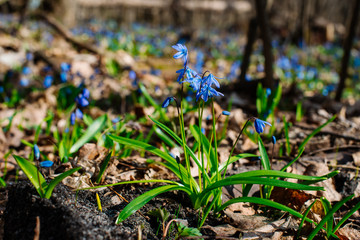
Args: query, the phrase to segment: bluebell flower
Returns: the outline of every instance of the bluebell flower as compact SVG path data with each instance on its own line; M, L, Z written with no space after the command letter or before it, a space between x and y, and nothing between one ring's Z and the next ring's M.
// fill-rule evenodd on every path
M38 144L34 144L33 148L35 159L38 160L40 159L40 151L37 145Z
M270 88L266 88L266 97L269 97L271 94L271 89Z
M256 132L260 134L264 132L265 124L271 126L273 126L268 122L264 121L257 118L256 117L254 124Z
M134 80L136 79L136 75L135 71L131 70L130 72L129 70L129 79Z
M184 67L187 63L188 55L188 51L185 45L183 45L179 43L177 44L172 46L174 49L178 51L173 57L176 59L182 58L184 62Z
M84 98L89 99L90 97L90 93L88 89L86 88L84 88L82 92L83 97L86 97Z
M116 117L118 118L115 118L111 120L113 124L114 124L120 121L120 117Z
M40 167L43 167L48 168L52 166L53 164L53 162L49 160L45 161L40 162Z
M276 137L274 136L272 136L272 142L275 146L276 142Z
M71 65L67 63L63 62L62 62L60 66L61 72L69 72L71 67Z
M74 112L72 112L70 118L70 124L73 125L75 124L76 116Z
M247 74L245 76L245 80L248 82L252 80L252 79L251 75Z
M201 128L201 133L205 135L205 128Z
M45 88L49 88L52 84L53 80L53 76L49 75L48 75L46 76L45 76L43 84Z
M217 88L220 88L220 84L219 83L214 75L210 73L208 76L203 79L203 82L206 82L207 85L211 87L212 87L213 83Z
M291 68L291 64L290 60L286 57L285 56L281 56L276 62L276 65L280 68L284 70L290 70Z
M83 114L81 110L77 108L75 111L75 115L77 119L83 119Z
M206 84L206 85L201 88L200 91L198 91L196 96L197 102L201 97L206 103L210 97L211 98L215 96L224 96L223 94L217 91L210 86Z
M162 104L162 108L167 108L172 100L173 100L173 97L167 97L163 103Z
M228 111L224 111L223 110L222 115L229 116L230 114L230 112Z
M68 82L67 81L67 73L65 72L61 72L60 75L60 79L62 83Z
M32 72L30 67L26 66L24 68L23 66L22 73L22 74L27 75L32 73L30 72Z
M78 96L77 96L75 100L77 104L81 107L85 107L89 105L89 101L81 94Z
M263 72L264 70L264 66L262 64L258 64L256 68L257 70L257 72Z
M26 60L28 61L32 61L33 59L33 54L31 52L27 52L29 53L26 53Z
M29 84L29 79L26 77L22 77L20 81L20 85L24 87L28 86Z

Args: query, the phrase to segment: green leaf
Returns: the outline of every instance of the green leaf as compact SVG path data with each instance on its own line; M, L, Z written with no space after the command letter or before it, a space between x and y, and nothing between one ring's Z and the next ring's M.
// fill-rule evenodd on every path
M107 135L113 140L121 144L137 149L145 150L158 156L167 161L167 165L172 172L173 170L174 174L176 174L179 179L183 179L184 184L189 185L191 180L194 187L195 185L197 190L199 189L198 185L194 179L193 177L189 176L189 175L182 165L177 164L176 160L168 154L153 146L144 142L132 139L119 136L111 135ZM178 169L180 165L181 173L178 170Z
M71 148L70 150L70 154L77 152L79 148L83 146L83 145L91 140L105 125L107 116L105 115L103 115L95 120L87 129L83 135L77 140Z
M198 230L200 229L188 227L180 222L175 223L178 225L178 234L176 234L180 237L191 237L202 236L201 232Z
M6 183L3 178L0 177L0 186L5 187L6 187Z
M294 239L298 239L300 236L301 231L306 218L311 209L316 202L317 200L315 199L312 203L306 210L303 215L303 216L299 225L299 229L298 229L296 238Z
M324 217L317 225L316 227L307 238L308 240L312 240L316 235L322 228L323 225L327 222L329 218L333 218L334 213L343 205L355 195L350 195L341 201L334 205L334 206Z
M291 161L280 170L283 171L284 171L289 167L300 158L300 157L304 151L305 148L301 148L303 149L300 149L298 154L296 158Z
M112 152L110 151L105 158L101 165L98 175L96 179L96 183L99 184L106 169L111 158Z
M161 186L151 190L139 196L128 204L120 213L116 220L116 224L119 224L142 207L152 199L158 195L163 193L165 192L179 190L184 190L184 187L176 185L168 185L164 186Z
M276 202L270 201L272 200L258 198L256 197L238 197L240 198L235 198L228 201L223 204L218 210L218 211L222 211L223 210L228 206L232 204L242 202L246 202L258 204L267 206L275 208L283 211L288 212L293 215L299 218L303 218L303 215L296 211L286 206ZM305 218L305 220L311 223L314 223L311 219L307 218Z
M217 167L216 161L217 161L214 149L210 144L209 140L207 138L204 134L201 133L198 126L194 125L190 125L190 130L192 133L197 142L201 142L200 141L199 131L201 135L202 134L201 139L202 140L201 144L203 145L204 151L211 165L210 168L211 176L214 176L216 173L216 165Z
M141 89L142 94L147 100L160 114L161 119L163 119L165 121L169 121L169 119L165 113L164 109L162 108L160 104L156 103L155 101L150 95L144 85L140 83L139 85L140 91Z
M263 166L265 170L271 170L271 166L269 158L264 145L261 139L260 135L258 135L258 142L259 148L261 159L262 166Z
M50 182L45 192L45 198L49 199L51 196L53 191L56 186L57 185L65 178L71 175L75 172L81 169L81 167L76 167L78 168L74 168L67 171L58 176Z
M343 224L344 224L347 219L352 216L352 214L358 210L359 208L360 210L360 202L358 202L350 211L345 214L345 215L338 223L334 228L333 231L333 233L337 233L336 232L342 225Z
M334 120L337 116L335 115L326 122L319 127L314 130L310 135L306 137L300 145L299 148L299 150L305 147L305 146L310 139L315 135L320 132L322 128L323 128L328 124Z
M178 144L182 146L183 145L182 142L181 138L175 133L173 131L163 124L149 116L150 119L158 126L164 131L170 135ZM191 149L191 148L186 145L186 150L199 168L202 169L200 161L198 159L195 154ZM205 177L208 182L210 181L209 175L205 174Z
M26 175L37 191L40 197L44 198L44 194L41 190L41 189L46 190L47 186L47 185L46 181L42 175L34 165L27 160L19 156L15 155L13 155L17 163L21 169ZM41 187L40 188L40 183L41 185Z
M326 198L322 197L321 200L321 202L323 206L325 215L331 210L331 204ZM332 232L333 224L333 218L329 218L327 221L326 225L326 229L327 237L329 237Z

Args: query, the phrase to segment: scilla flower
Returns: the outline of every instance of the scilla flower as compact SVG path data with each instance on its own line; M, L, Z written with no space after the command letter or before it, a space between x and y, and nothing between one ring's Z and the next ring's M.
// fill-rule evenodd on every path
M34 144L33 150L34 152L35 159L38 160L40 159L40 151L37 145L38 144Z
M45 161L40 162L40 167L43 167L48 168L52 166L53 164L53 162L49 160Z
M173 97L167 97L163 103L162 106L162 108L167 108L172 100L173 100Z
M256 117L254 124L256 132L260 134L264 132L265 124L270 125L268 126L273 126L268 122L264 121L257 118Z
M182 58L184 62L184 67L187 63L188 55L188 51L185 45L179 44L179 43L177 44L172 46L174 49L178 51L173 57L176 59Z

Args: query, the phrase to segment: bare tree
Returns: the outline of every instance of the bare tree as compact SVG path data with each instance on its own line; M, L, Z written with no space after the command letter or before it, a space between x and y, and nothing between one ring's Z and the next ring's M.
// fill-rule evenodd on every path
M253 45L256 39L257 35L257 22L256 18L252 18L249 23L248 31L247 36L247 42L245 48L243 57L241 65L241 70L239 78L239 82L242 83L246 82L245 81L246 73L248 68L250 64L250 59L253 49Z
M256 11L257 15L257 21L261 32L260 35L262 39L263 43L263 49L265 60L265 78L264 78L262 83L264 87L269 88L273 88L274 84L273 75L273 57L272 50L269 24L266 11L266 5L267 1L265 0L255 0Z
M352 14L351 19L348 26L346 35L345 39L343 43L343 47L344 51L342 61L341 63L340 76L339 84L337 90L335 98L336 101L340 101L342 96L343 91L345 87L345 81L348 75L347 71L349 63L350 56L350 52L352 47L353 40L355 35L356 29L358 23L358 19L360 7L360 1L358 0L354 0L354 5Z

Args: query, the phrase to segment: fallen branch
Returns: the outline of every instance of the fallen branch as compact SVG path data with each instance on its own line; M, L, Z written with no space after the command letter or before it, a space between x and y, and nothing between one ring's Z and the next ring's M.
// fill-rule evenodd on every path
M71 32L66 29L62 24L53 17L46 14L42 12L33 12L28 14L28 18L29 17L44 21L46 23L56 31L62 36L66 39L65 40L71 43L77 47L77 48L86 50L90 52L101 56L103 53L97 48L88 44L82 42L74 38Z

